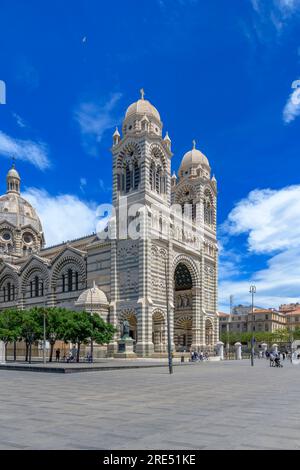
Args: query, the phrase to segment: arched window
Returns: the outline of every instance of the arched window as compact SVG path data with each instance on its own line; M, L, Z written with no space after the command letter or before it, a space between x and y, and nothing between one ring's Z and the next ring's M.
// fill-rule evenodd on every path
M210 201L206 199L204 202L204 222L208 225L213 225L214 221L213 220L213 209L212 205Z
M72 269L68 269L68 290L69 292L72 291L73 287L73 273Z
M6 289L7 288L3 287L3 297L5 303L6 301Z
M130 168L128 163L126 166L126 174L125 172L126 178L126 193L128 193L130 191L131 187L131 173Z
M33 283L31 280L30 285L30 296L32 299L33 295Z
M150 186L151 190L154 190L155 182L155 166L153 162L152 162L150 166L150 179L149 177Z
M38 276L35 276L34 281L34 289L35 297L39 297L39 280Z
M134 164L134 189L137 189L139 185L140 181L140 168L137 161Z
M155 181L155 189L157 193L160 193L161 191L161 169L159 166L156 170Z
M9 282L8 281L7 286L8 302L11 301L11 283Z
M75 272L75 290L77 291L79 288L79 276L78 272Z
M63 274L62 277L62 292L65 292L65 274Z

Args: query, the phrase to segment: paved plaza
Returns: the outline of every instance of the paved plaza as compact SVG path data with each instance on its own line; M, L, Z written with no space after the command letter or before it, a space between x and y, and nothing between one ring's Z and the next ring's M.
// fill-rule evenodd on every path
M160 368L102 371L72 374L51 374L0 370L0 449L201 449L300 449L300 413L299 396L300 368L285 361L283 369L270 368L265 360L257 360L253 369L247 361L231 361L220 363L204 363L183 367L175 367L173 376L169 376L167 368Z

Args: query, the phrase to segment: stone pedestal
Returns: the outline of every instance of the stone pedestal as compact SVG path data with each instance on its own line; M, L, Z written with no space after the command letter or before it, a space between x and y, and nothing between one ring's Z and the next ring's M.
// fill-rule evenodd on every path
M2 341L0 341L0 364L5 364L6 360L5 362L5 343Z
M242 360L242 346L240 342L236 342L234 346L235 346L235 356L236 360Z
M119 359L124 358L122 359L133 358L137 357L133 350L133 343L134 343L133 339L128 337L129 338L122 338L118 340L118 350L114 355L114 357Z
M220 360L224 360L224 343L220 341L216 343L217 353L217 354L220 358Z

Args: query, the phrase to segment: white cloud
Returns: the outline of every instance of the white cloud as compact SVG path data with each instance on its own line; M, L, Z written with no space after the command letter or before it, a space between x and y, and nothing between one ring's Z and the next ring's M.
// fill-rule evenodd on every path
M87 184L87 179L83 177L81 178L80 179L80 189L83 193L85 191L84 189Z
M48 246L81 237L92 233L96 231L96 204L84 202L74 195L65 194L54 196L49 195L45 190L41 190L34 188L29 188L21 195L30 202L37 211L42 223L47 245Z
M264 189L251 191L247 198L240 201L230 213L223 227L230 235L248 234L248 248L250 252L257 253L269 253L278 250L283 250L300 245L300 224L294 222L300 220L300 185L296 185L277 190Z
M283 29L288 23L291 18L300 11L300 0L268 0L270 1L262 0L250 0L254 10L261 22L264 27L269 23L274 27L277 33L281 33ZM256 25L256 31L261 40L265 34L258 25Z
M102 107L94 102L82 102L74 112L74 118L79 126L82 138L82 143L85 151L94 156L98 156L98 145L101 141L105 132L115 126L116 120L114 113L116 105L122 96L121 93L114 93L106 103Z
M0 154L8 158L14 157L18 160L28 161L40 169L43 170L50 166L50 162L48 156L48 151L47 147L45 143L39 141L25 140L17 139L13 138L1 131L0 132Z
M28 127L26 123L22 117L16 113L13 112L12 115L15 120L17 124L20 128L24 128Z
M220 271L220 283L219 287L220 299L220 309L224 309L228 303L229 296L233 294L237 303L250 303L249 287L251 283L255 283L257 287L257 305L269 307L276 307L281 303L295 302L300 300L300 228L298 222L300 218L300 185L283 188L277 191L268 189L254 190L244 199L238 203L228 216L226 223L222 225L222 230L228 238L243 234L247 236L248 252L233 262L233 256L231 250L226 254L226 248L222 250L220 264L224 263L224 267ZM247 266L247 261L251 261L251 254L267 254L269 257L264 268L258 270L249 276L234 269L234 263L240 270L242 263Z
M288 124L294 120L296 119L296 117L300 116L300 80L297 80L293 82L292 87L294 91L291 93L284 108L283 113L283 118L284 122Z

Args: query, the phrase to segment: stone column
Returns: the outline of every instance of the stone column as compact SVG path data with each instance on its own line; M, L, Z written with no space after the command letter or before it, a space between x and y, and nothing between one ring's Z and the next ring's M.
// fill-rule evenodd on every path
M5 358L5 343L2 341L0 341L0 364L4 364L6 363Z
M150 294L151 272L151 247L150 228L148 218L148 211L146 207L141 207L139 211L141 224L140 231L141 238L138 239L138 265L139 297L137 301L138 341L136 345L136 352L138 356L143 357L152 356L154 349L152 338L152 300Z
M216 344L217 352L217 354L220 358L220 360L224 360L224 343L220 341L219 340Z
M112 235L111 246L111 293L110 291L111 301L109 311L109 323L113 325L117 329L118 325L117 310L116 306L117 300L117 283L118 285L117 278L117 245L115 227L114 228L114 232L110 235ZM113 354L117 352L118 348L118 342L117 344L118 336L118 332L116 332L107 347L107 352L108 356L113 356Z
M200 350L202 345L201 338L201 321L200 298L200 288L196 287L195 286L192 290L192 323L193 321L192 328L192 341L191 350L196 351Z
M235 346L235 356L236 360L241 360L242 358L242 346L240 342L236 342L234 346Z

